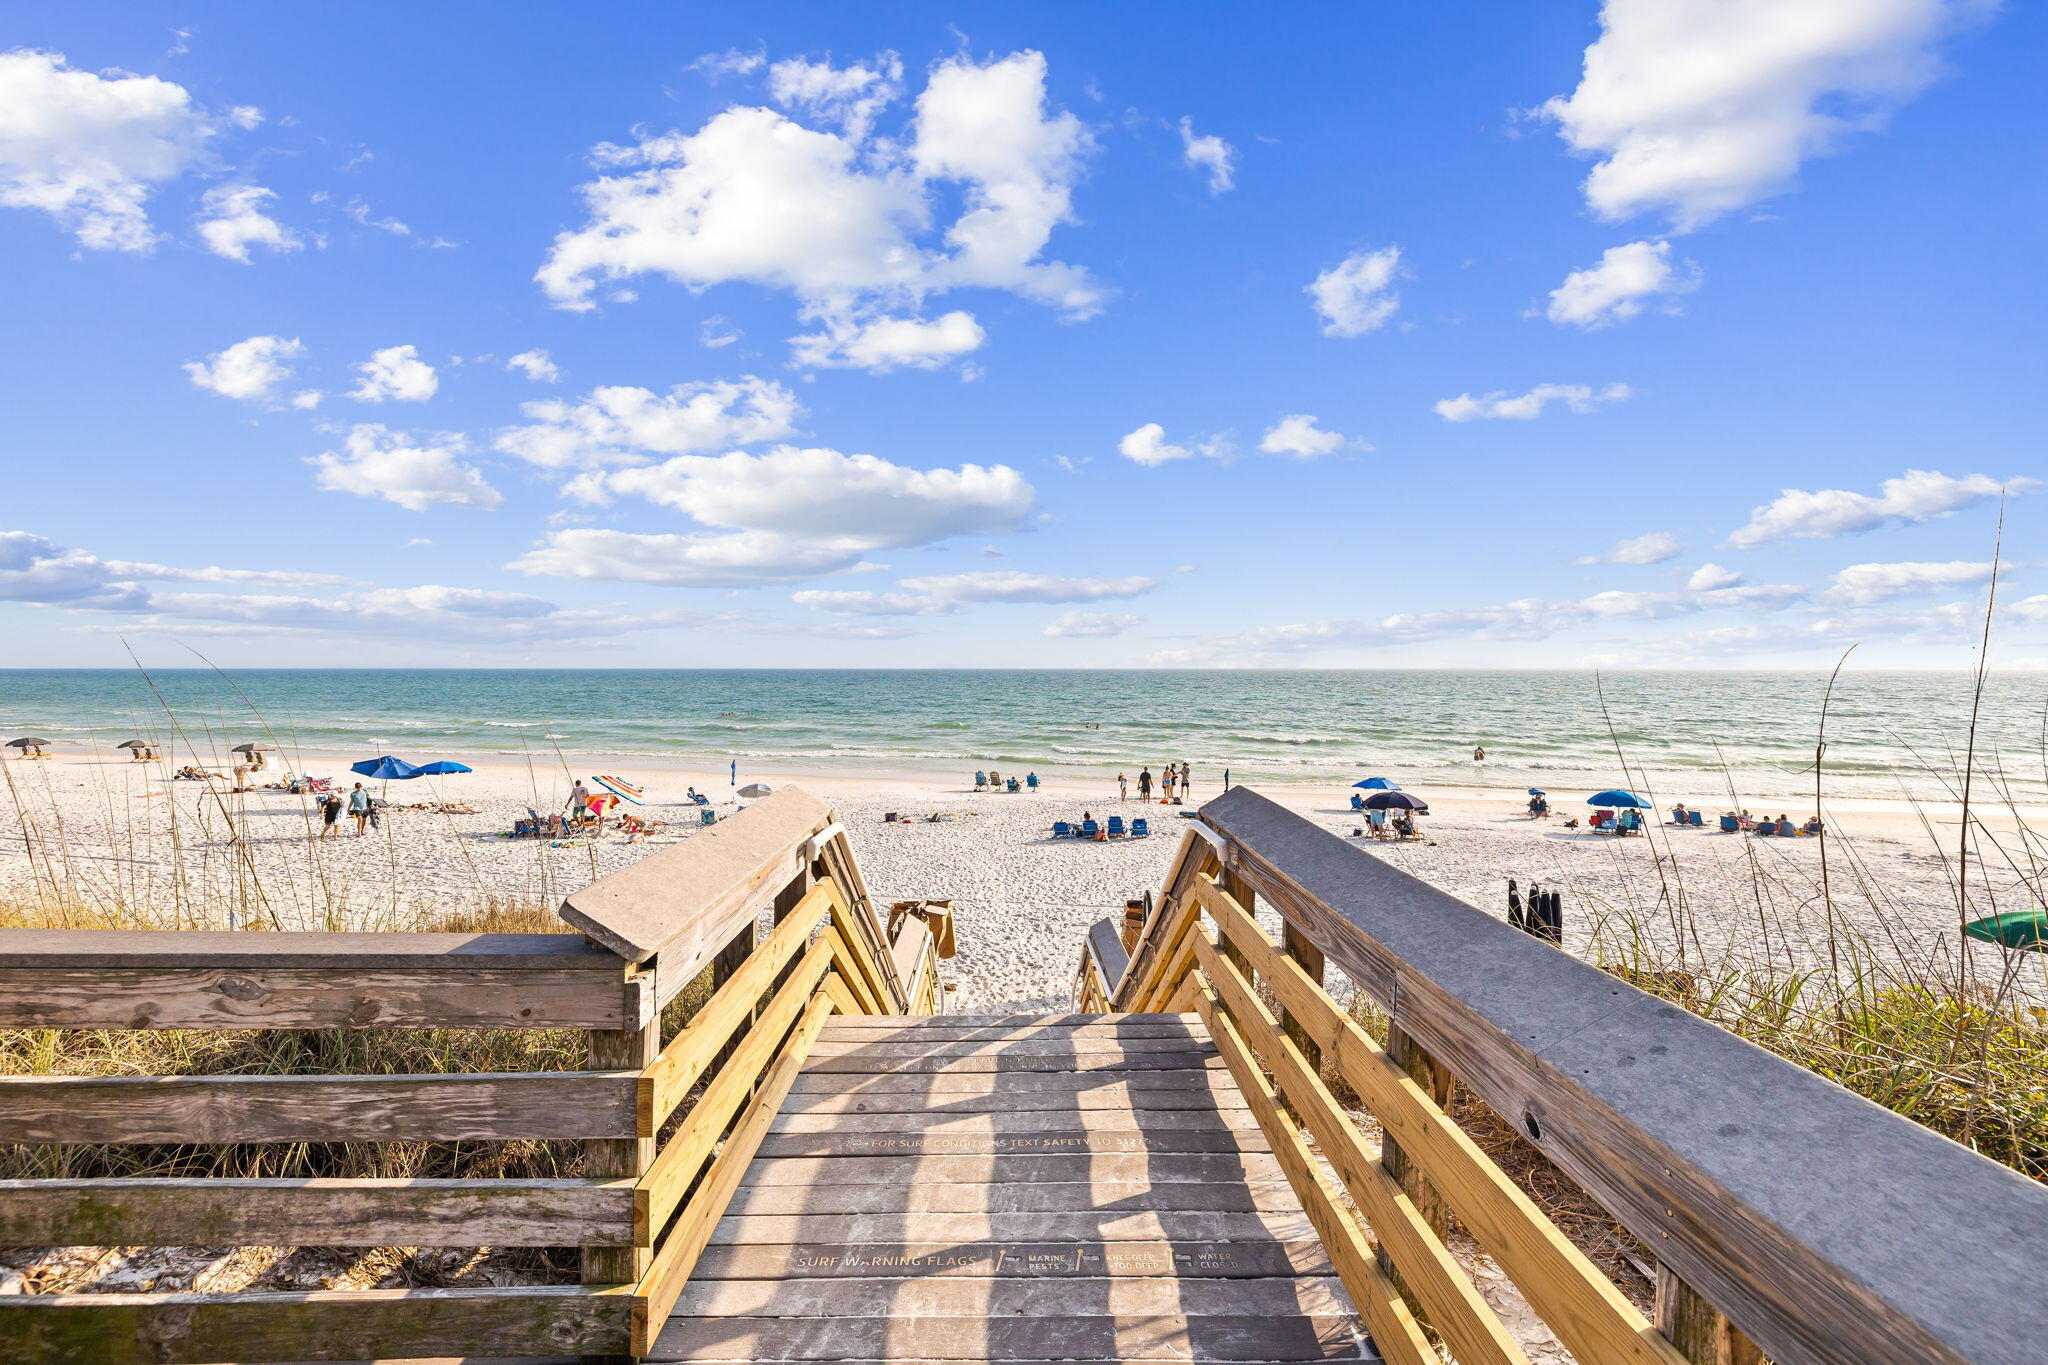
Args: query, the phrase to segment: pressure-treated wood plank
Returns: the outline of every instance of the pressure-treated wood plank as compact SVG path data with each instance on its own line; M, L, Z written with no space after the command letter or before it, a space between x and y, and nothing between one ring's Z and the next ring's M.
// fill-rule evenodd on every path
M0 969L84 968L98 970L200 967L235 972L292 968L352 973L386 970L442 972L457 980L470 969L559 971L577 970L603 977L619 977L620 960L576 933L553 934L155 930L87 930L11 929L0 934Z
M636 1072L592 1071L374 1076L0 1077L0 1141L32 1143L186 1143L632 1137L646 1118Z
M443 1354L513 1356L619 1352L626 1346L632 1299L618 1291L569 1286L510 1289L434 1289L330 1291L303 1293L0 1295L0 1360L71 1365L159 1365L163 1362L407 1359Z
M895 1277L701 1282L688 1287L674 1310L680 1315L710 1317L967 1317L1056 1316L1085 1310L1116 1316L1346 1316L1351 1307L1334 1277L1242 1278L1203 1282L1194 1293L1179 1277L1021 1278L906 1277Z
M816 988L833 960L831 946L821 939L807 952L795 970L761 1011L745 1038L650 1165L640 1182L639 1201L642 1217L649 1227L663 1227L715 1150L732 1119L753 1100L756 1083L783 1046L785 1037L805 1010L816 1012Z
M1283 1242L1261 1240L1223 1242L907 1243L767 1245L743 1244L708 1246L696 1264L693 1278L767 1280L891 1276L991 1278L1040 1277L1094 1279L1110 1276L1176 1277L1188 1282L1330 1274L1333 1270L1322 1246L1312 1239Z
M1351 1194L1433 1327L1443 1335L1462 1365L1527 1365L1527 1358L1455 1260L1365 1143L1342 1109L1232 964L1199 931L1193 939L1199 970L1258 1061L1273 1073L1276 1090L1298 1115Z
M1109 1131L1154 1133L1204 1131L1258 1131L1257 1123L1243 1108L1226 1111L1175 1109L1137 1110L1125 1108L1044 1111L947 1113L930 1111L916 1112L828 1114L800 1113L779 1115L770 1131L776 1133L980 1133L1011 1134Z
M841 1361L863 1359L1004 1362L1136 1357L1213 1362L1293 1362L1366 1359L1349 1317L1265 1316L1241 1317L1046 1315L1021 1318L670 1318L657 1339L649 1361Z
M1283 1173L1268 1153L1241 1151L1195 1154L1143 1152L1040 1155L983 1154L868 1157L824 1157L758 1158L748 1169L743 1183L751 1185L894 1184L907 1180L969 1184L1049 1182L1084 1183L1089 1181L1170 1183L1177 1182L1220 1183L1282 1179Z
M821 984L821 988L834 1005L836 1012L832 1017L837 1018L857 1016L863 1012L864 1006L835 969L826 975Z
M631 1180L273 1179L137 1179L0 1181L0 1246L208 1245L361 1246L512 1246L627 1245L633 1237Z
M1264 1135L1233 1131L1104 1131L1034 1134L859 1133L777 1134L763 1139L761 1155L775 1157L806 1156L854 1157L1000 1154L1015 1157L1052 1154L1177 1153L1265 1151Z
M1240 905L1208 879L1199 880L1196 893L1222 929L1247 957L1288 1011L1289 1020L1331 1058L1381 1122L1495 1258L1540 1315L1579 1358L1635 1362L1639 1365L1683 1365L1683 1357L1395 1061L1328 997L1300 965L1276 948Z
M930 1023L911 1022L885 1027L845 1020L835 1020L821 1037L821 1043L942 1042L975 1042L998 1043L1036 1039L1080 1042L1084 1040L1165 1039L1202 1040L1207 1034L1197 1025L1190 1025L1177 1015L1147 1016L1127 1022L1060 1027L1023 1025L975 1025L958 1023L958 1016L939 1016Z
M1300 1240L1316 1235L1301 1212L1245 1213L1092 1210L1041 1214L878 1214L730 1215L721 1220L711 1239L716 1244L762 1244L902 1242L992 1242L1205 1241Z
M610 973L584 969L500 969L487 966L383 968L370 956L357 968L167 966L138 969L79 967L0 967L0 1028L176 1029L317 1028L622 1028L636 1025L647 1008L638 982L624 980L622 965L612 958ZM264 938L272 935L240 934L236 938Z
M631 1351L644 1357L655 1329L667 1315L712 1236L747 1166L751 1164L765 1130L833 1006L821 991L801 1016L772 1064L762 1073L755 1097L700 1180L687 1204L663 1239L648 1270L636 1288L637 1302L632 1322Z
M820 1042L813 1058L872 1058L881 1060L1023 1056L1081 1057L1156 1054L1199 1055L1207 1050L1207 1041L1189 1036L1159 1037L1047 1037L1043 1035L1005 1040L931 1040L893 1039L885 1041Z
M1244 1101L1234 1088L1220 1083L1197 1088L1149 1089L1112 1082L1081 1090L1000 1089L1003 1078L990 1077L995 1084L979 1092L953 1090L921 1093L912 1089L836 1093L820 1091L793 1093L783 1106L785 1115L942 1113L952 1115L985 1113L1068 1112L1100 1110L1182 1110L1209 1112L1243 1109ZM1193 1074L1215 1076L1214 1071Z
M1192 1019L1190 1015L1121 1013L1020 1014L978 1013L951 1013L941 1016L921 1016L892 1013L869 1016L852 1020L833 1020L831 1028L859 1027L882 1031L922 1027L970 1027L1060 1031L1080 1028L1130 1024L1135 1025L1164 1024L1174 1020L1185 1025Z
M811 1071L800 1075L794 1090L804 1094L869 1095L894 1092L941 1095L997 1093L1112 1091L1119 1087L1152 1090L1211 1090L1230 1081L1225 1070L1205 1060L1202 1066L1171 1070L1015 1071L1000 1074L962 1070L885 1072Z
M1532 938L1350 845L1242 786L1205 805L1201 816L1228 841L1230 861L1285 918L1300 924L1334 964L1393 1012L1393 1020L1550 1157L1775 1360L1820 1365L1904 1359L1977 1365L2031 1365L2036 1343L2048 1339L2048 1296L2039 1292L2039 1264L2048 1241L2048 1189Z
M874 1073L975 1072L1081 1072L1096 1073L1135 1070L1198 1070L1206 1067L1221 1068L1210 1052L1185 1051L1162 1053L1103 1049L1090 1052L1048 1056L994 1053L960 1056L917 1056L909 1057L837 1056L816 1058L812 1070L816 1072Z
M784 967L806 946L811 933L829 912L832 893L828 884L819 884L802 898L792 912L763 939L682 1030L661 1051L647 1071L654 1093L654 1117L657 1125L664 1121L717 1057L738 1028L748 1023Z
M1375 1347L1393 1365L1438 1365L1438 1352L1396 1286L1380 1268L1363 1226L1282 1106L1278 1092L1257 1065L1248 1046L1198 973L1183 992L1203 1013L1233 1074L1241 1077L1247 1094L1272 1143L1275 1159L1285 1170L1290 1184L1372 1336Z
M1014 1182L961 1184L908 1180L892 1184L850 1184L828 1181L802 1186L770 1184L743 1185L727 1209L733 1215L851 1214L864 1213L1054 1213L1082 1209L1133 1211L1289 1212L1299 1207L1288 1184L1282 1180L1212 1183L1189 1182L1105 1181L1086 1182Z

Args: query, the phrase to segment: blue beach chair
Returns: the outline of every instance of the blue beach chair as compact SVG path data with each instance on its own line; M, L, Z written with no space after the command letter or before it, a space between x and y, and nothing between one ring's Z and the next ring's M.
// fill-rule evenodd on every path
M1135 817L1131 823L1130 833L1131 837L1148 837L1150 832L1147 817Z
M1080 837L1087 839L1095 839L1100 831L1099 823L1091 818L1082 822L1080 829Z
M1689 812L1688 824L1694 827L1704 827L1704 821L1703 812L1697 810L1693 810Z
M1071 836L1073 832L1073 826L1068 821L1056 821L1052 827L1053 836L1057 838Z
M1719 819L1719 827L1722 832L1739 832L1739 820L1733 815L1723 814Z
M1109 838L1118 838L1125 837L1127 833L1124 817L1114 815L1107 818L1107 833Z

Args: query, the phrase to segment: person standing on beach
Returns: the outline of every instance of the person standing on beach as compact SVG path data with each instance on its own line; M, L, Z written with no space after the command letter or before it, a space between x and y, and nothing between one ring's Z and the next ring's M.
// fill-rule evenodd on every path
M1128 802L1128 783L1125 774L1120 772L1117 776L1116 781L1118 788L1120 802Z
M1138 778L1138 784L1141 802L1148 803L1153 783L1152 775L1148 768L1142 768Z
M1180 783L1184 799L1188 795L1191 785L1191 772L1187 761L1182 761L1180 765Z
M318 837L324 839L335 833L344 803L341 797L330 790L322 796L319 803L322 815L322 828Z
M348 799L348 811L355 821L357 837L363 837L370 810L370 796L360 783L355 783Z
M566 806L578 819L587 811L590 793L584 782L579 778L574 783Z

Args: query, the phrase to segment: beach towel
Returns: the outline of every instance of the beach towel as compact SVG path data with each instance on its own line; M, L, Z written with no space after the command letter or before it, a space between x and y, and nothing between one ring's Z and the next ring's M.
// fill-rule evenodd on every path
M595 775L592 780L617 797L636 805L646 804L642 800L644 789L629 783L618 777L605 775Z

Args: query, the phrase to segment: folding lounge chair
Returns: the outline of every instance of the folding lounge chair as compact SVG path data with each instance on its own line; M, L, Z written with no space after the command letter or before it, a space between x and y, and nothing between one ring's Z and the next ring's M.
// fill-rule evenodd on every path
M1052 827L1053 837L1069 837L1073 832L1073 828L1069 821L1056 821Z
M1148 821L1145 817L1136 817L1131 821L1130 837L1148 837L1150 832Z
M1118 838L1125 837L1127 832L1124 819L1120 816L1110 816L1107 820L1107 833L1110 838Z
M1739 820L1735 816L1723 814L1719 819L1719 827L1722 832L1739 832Z
M1097 821L1090 819L1081 823L1080 834L1083 839L1095 839L1100 831L1100 826Z
M1688 824L1695 827L1704 827L1704 822L1703 812L1694 810L1689 812Z

